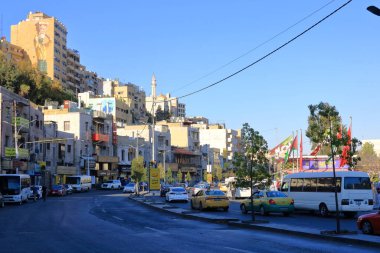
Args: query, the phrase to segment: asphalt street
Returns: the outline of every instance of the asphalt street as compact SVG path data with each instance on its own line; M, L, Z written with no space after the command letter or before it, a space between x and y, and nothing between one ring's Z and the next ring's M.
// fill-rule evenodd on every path
M64 197L51 197L46 201L30 202L22 206L14 205L8 205L0 211L0 252L109 252L272 252L345 252L375 252L374 248L349 244L263 231L257 231L231 227L223 224L214 224L205 222L183 219L173 215L153 210L135 202L119 191L105 191L93 190L88 193L82 193Z

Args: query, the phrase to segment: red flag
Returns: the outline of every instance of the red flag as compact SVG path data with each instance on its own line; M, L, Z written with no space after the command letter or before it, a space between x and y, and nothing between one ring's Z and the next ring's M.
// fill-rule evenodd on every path
M317 155L320 150L322 146L322 145L320 142L311 153L310 155L314 156Z
M340 168L342 168L346 163L347 165L348 159L347 161L348 155L348 153L350 149L350 146L344 146L342 150L342 154L340 162Z
M300 171L303 171L303 150L302 135L302 131L301 129L301 133L300 146L300 152L299 167Z

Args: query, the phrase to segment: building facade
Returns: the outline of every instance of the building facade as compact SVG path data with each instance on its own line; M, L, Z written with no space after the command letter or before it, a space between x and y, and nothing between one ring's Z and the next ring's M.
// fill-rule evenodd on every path
M45 73L53 80L59 81L64 88L69 88L66 81L67 67L67 31L65 26L60 21L41 12L30 12L25 20L21 21L16 25L11 25L11 43L24 49L29 56L31 62L40 72Z

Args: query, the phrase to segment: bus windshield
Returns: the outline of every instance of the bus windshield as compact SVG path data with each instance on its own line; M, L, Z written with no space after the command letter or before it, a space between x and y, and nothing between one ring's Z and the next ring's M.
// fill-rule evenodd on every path
M345 177L344 180L344 189L364 190L370 190L371 188L371 183L369 177Z
M66 184L80 184L80 178L78 177L66 177Z
M16 195L20 194L20 178L16 176L9 176L7 177L1 177L0 180L1 180L0 185L0 192L4 195Z

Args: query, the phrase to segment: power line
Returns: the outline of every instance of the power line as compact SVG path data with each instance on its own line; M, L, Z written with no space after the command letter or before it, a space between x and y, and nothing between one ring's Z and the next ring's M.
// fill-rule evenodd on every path
M314 11L309 14L292 25L281 31L275 35L246 52L234 59L217 68L210 72L194 80L189 83L184 85L177 89L172 91L172 92L180 90L207 77L222 69L240 59L254 51L268 43L283 34L291 29L305 20L309 18L326 7L332 3L336 1L337 0L331 0L331 1Z
M193 95L216 85L223 82L240 73L258 63L275 53L300 37L305 34L318 25L336 13L350 3L353 0L349 0L338 8L305 30L275 49L270 52L259 59L235 72L218 81L211 84L202 88L184 95L177 98L175 99L184 98Z

